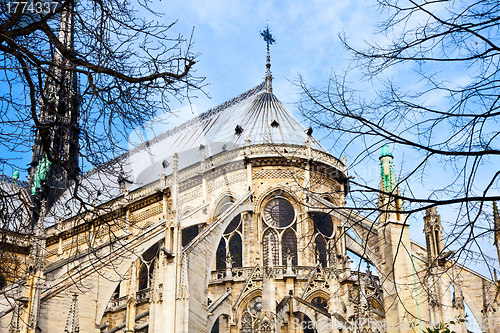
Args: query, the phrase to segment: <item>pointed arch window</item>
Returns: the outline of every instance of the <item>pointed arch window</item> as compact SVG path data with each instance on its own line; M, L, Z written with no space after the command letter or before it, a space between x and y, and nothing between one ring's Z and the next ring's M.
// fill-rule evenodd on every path
M143 264L141 267L139 274L139 288L137 289L142 290L148 288L149 276L148 268L147 265Z
M289 251L292 256L292 263L294 266L298 265L297 256L297 239L295 234L293 230L291 229L286 229L282 236L282 264L286 266L287 260L287 255Z
M216 270L221 270L226 268L226 261L225 263L226 255L226 245L225 240L223 237L219 243L216 254Z
M316 253L316 259L318 263L318 261L321 263L322 267L327 267L327 247L326 242L323 236L318 234L316 237L315 241Z
M238 233L234 233L229 242L229 252L232 258L233 262L232 267L242 267L242 241L241 237Z
M262 240L263 248L263 252L262 250L264 262L268 265L268 262L270 258L273 260L272 265L279 265L279 258L278 254L279 249L278 238L276 232L272 229L268 228L265 232L263 236L263 242Z
M238 214L232 219L224 231L216 252L216 270L222 270L227 268L226 257L228 254L231 255L233 262L231 267L242 267L243 263L242 256L243 251L242 236L242 231L241 214Z

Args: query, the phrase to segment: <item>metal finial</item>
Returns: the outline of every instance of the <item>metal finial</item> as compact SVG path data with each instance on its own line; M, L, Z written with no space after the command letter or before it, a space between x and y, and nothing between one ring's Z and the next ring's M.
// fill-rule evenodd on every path
M267 54L266 65L267 71L265 77L266 91L272 93L272 76L270 70L271 65L270 62L270 57L269 46L276 42L276 41L273 37L269 29L268 25L266 25L266 29L260 32L260 36L263 37L264 41L266 42L267 50Z
M268 27L268 25L266 25L266 29L260 32L260 36L263 37L263 38L267 45L267 50L269 53L269 46L276 42L276 41L273 37Z

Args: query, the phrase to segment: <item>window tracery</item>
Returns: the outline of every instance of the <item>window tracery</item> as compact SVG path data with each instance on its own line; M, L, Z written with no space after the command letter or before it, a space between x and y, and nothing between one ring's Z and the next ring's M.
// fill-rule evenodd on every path
M276 231L269 227L264 233L262 242L263 246L263 258L266 265L270 264L269 260L272 259L272 265L279 265L279 250L278 237Z
M232 262L232 267L242 267L242 251L243 253L242 244L242 231L241 214L239 214L233 218L225 230L222 237L217 249L216 256L216 269L219 270L227 268L226 259L227 255L231 255L233 263Z
M311 300L311 304L316 307L322 309L326 311L328 311L328 302L324 299L321 297L316 297Z
M241 333L252 333L255 327L255 321L260 313L262 306L262 296L257 296L250 300L247 305L241 317Z
M316 263L320 263L323 267L327 267L328 263L328 245L335 236L335 231L334 224L332 218L329 214L320 212L311 212L310 215L313 224L314 230L313 236L315 248L315 255Z
M275 198L267 203L264 209L264 218L268 224L275 227L282 228L286 227L290 225L294 222L295 218L295 212L293 207L287 200L280 198Z
M317 212L313 212L315 213L311 213L315 228L316 231L320 233L327 238L329 238L333 236L334 230L333 220L329 214Z
M286 265L288 251L292 256L292 265L298 265L297 248L297 238L295 230L296 226L296 216L294 208L290 202L281 197L275 197L266 203L263 212L263 229L267 228L262 237L262 251L265 265L269 264L269 259L272 258L272 265Z

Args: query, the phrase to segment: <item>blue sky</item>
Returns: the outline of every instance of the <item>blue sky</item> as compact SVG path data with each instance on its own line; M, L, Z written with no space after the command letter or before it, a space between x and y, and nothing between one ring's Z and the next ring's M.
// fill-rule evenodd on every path
M166 23L178 20L171 29L173 38L179 33L189 38L194 27L194 53L200 53L196 67L197 75L206 77L207 86L203 89L211 98L198 93L190 100L194 104L191 108L185 103L172 102L171 109L183 108L160 126L154 126L156 134L226 101L257 85L263 81L265 73L266 46L259 34L268 24L277 43L271 47L271 57L274 94L298 117L295 104L300 97L291 81L297 80L299 72L309 84L320 88L326 83L332 71L339 72L348 67L350 55L345 51L337 34L345 32L352 46L362 46L365 41L372 43L385 43L388 37L375 33L374 25L383 19L374 1L355 0L347 1L241 1L218 0L212 1L179 1L153 0L149 6L165 15L156 18L138 7L138 14ZM398 147L391 147L394 151L396 169L410 167L416 158ZM411 238L425 244L420 215L411 221ZM365 169L366 180L378 183L378 153ZM446 175L450 171L440 166L434 169L429 181L446 181ZM403 82L406 75L410 75L411 68L387 71L386 76L397 75ZM440 209L444 223L454 223L453 210ZM415 191L424 194L436 184L415 185ZM333 152L340 151L344 147L332 147L332 141L324 140L323 144ZM454 82L467 81L467 75L455 72ZM348 153L348 163L358 152ZM322 134L316 131L315 136L321 140ZM153 135L147 128L149 138ZM438 101L443 96L435 96ZM491 243L483 246L491 248ZM25 159L31 160L28 154Z

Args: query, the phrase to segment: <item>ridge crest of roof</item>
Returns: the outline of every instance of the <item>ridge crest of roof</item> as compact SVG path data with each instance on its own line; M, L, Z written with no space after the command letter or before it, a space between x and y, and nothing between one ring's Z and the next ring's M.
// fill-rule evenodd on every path
M265 89L265 81L251 89L228 101L221 104L175 127L139 145L128 151L128 154L131 155L135 153L144 149L150 145L155 144L159 142L165 138L177 133L199 122L211 117L216 114L223 111L228 108L248 98Z

